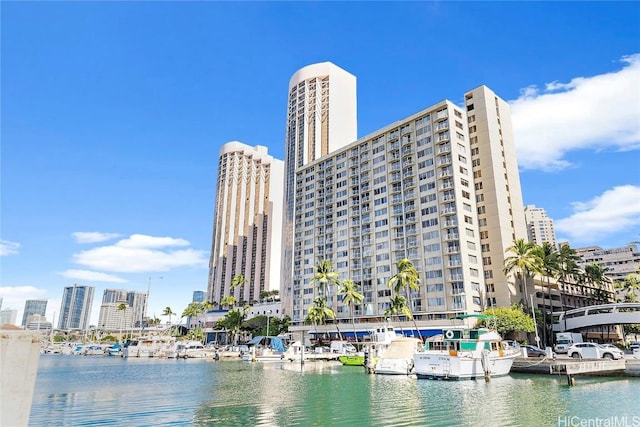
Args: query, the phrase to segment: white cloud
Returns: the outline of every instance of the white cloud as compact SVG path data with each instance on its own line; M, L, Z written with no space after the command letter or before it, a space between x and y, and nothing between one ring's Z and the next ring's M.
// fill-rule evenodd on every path
M187 246L190 244L187 240L168 237L159 237L137 234L132 234L129 238L121 240L116 243L116 246L131 248L158 248L170 246Z
M73 232L72 235L77 243L96 243L105 241L122 236L116 233L89 232Z
M556 231L569 235L572 241L592 243L605 238L610 234L623 231L627 229L640 228L640 186L627 185L615 187L589 201L572 203L574 213L569 217L554 221Z
M522 89L520 97L510 102L519 163L522 169L537 169L549 171L564 169L572 165L564 158L568 152L583 149L598 149L609 148L619 150L640 149L640 54L635 54L622 58L623 68L617 71L590 77L576 77L568 83L553 82L546 84L542 92L535 85Z
M17 254L19 249L20 245L21 244L5 240L0 240L0 256L5 256Z
M98 282L121 283L127 283L128 280L118 277L117 276L99 272L84 270L80 270L70 269L58 274L66 278L75 279L81 280L89 282Z
M113 245L94 248L74 254L73 258L76 263L96 270L125 273L160 271L167 271L174 268L187 266L204 267L208 266L208 259L205 251L192 249L170 250L162 250L162 248L170 246L187 246L191 243L185 240L166 237L156 237L136 234L117 242Z
M2 298L2 309L8 309L17 310L16 324L21 324L22 320L22 314L24 311L24 306L27 299L37 299L46 298L47 291L44 289L40 289L33 286L7 286L5 287L0 287L0 298ZM47 308L50 308L51 301L47 301Z

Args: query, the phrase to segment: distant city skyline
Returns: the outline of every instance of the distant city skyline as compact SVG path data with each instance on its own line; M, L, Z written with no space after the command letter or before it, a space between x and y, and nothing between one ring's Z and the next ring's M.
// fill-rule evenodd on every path
M121 287L149 294L148 316L160 317L167 306L180 313L191 303L193 289L206 289L219 148L230 140L267 147L274 158L284 160L289 78L307 64L329 61L358 77L358 138L436 102L485 83L510 104L524 204L543 208L554 222L558 241L567 241L575 248L597 246L608 250L640 240L640 123L640 55L637 2L505 2L318 2L200 2L185 4L167 2L9 2L2 5L2 212L0 256L2 309L17 309L21 321L26 299L47 298L47 319L58 320L64 288L76 284L95 287L97 296L108 288ZM89 323L97 324L99 305L95 300ZM386 22L403 20L402 32ZM462 95L454 103L464 105Z

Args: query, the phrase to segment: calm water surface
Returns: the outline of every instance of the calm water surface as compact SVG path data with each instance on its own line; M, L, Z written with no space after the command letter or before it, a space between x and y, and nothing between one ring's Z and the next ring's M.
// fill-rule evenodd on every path
M451 382L420 380L411 377L366 375L361 368L307 363L303 369L298 365L275 363L264 364L235 361L129 359L115 357L43 355L40 362L30 419L30 426L184 426L532 426L574 427L597 419L615 422L624 427L640 425L640 378L578 378L576 387L567 387L565 377L513 375L488 382L478 381Z

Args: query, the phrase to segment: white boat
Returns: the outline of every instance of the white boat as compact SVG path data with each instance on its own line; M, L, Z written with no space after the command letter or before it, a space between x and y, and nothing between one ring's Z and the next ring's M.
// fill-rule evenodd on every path
M284 360L287 349L283 342L282 338L274 336L258 336L246 343L249 352L243 353L241 357L243 361L256 362L279 362Z
M418 338L406 337L399 337L390 342L385 350L376 362L373 370L375 374L398 375L411 375L414 364L413 357L422 341Z
M106 351L106 355L111 356L122 356L123 347L120 343L115 343L107 348Z
M370 331L370 341L366 341L363 346L363 351L361 355L352 356L350 355L341 356L339 359L343 365L357 365L364 366L368 372L374 372L374 368L379 358L383 356L390 344L397 339L405 336L394 329L396 328L386 323L374 330ZM360 357L362 357L362 363L360 363Z
M417 351L414 355L414 372L419 379L473 379L494 377L508 375L511 369L514 359L520 355L520 348L508 345L496 331L488 329L475 329L454 328L443 330L443 334L439 340L426 342L424 348Z
M187 341L185 342L178 342L176 345L176 356L179 358L213 358L215 351L208 349L199 341Z
M105 355L105 353L106 347L102 345L98 344L88 344L90 345L85 345L82 351L83 356L84 355L101 355L101 356Z
M126 343L122 351L122 357L160 357L165 350L169 349L175 345L175 337L156 335L143 337L136 338Z

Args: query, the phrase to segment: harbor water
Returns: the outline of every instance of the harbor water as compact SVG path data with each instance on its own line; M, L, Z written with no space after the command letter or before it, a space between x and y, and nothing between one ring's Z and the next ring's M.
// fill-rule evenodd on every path
M563 427L584 426L640 426L640 378L579 377L575 387L568 387L564 376L514 374L489 381L441 381L419 380L414 377L367 375L362 368L309 362L302 366L290 363L254 363L238 361L133 359L120 357L41 355L29 424L33 426L347 426L551 426Z

